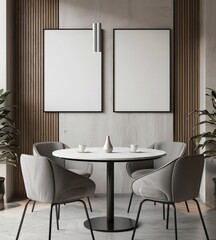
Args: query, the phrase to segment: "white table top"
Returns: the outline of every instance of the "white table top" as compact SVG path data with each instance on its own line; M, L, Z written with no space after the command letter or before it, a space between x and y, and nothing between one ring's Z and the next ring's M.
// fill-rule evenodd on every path
M155 159L160 157L166 155L166 152L161 150L152 149L144 148L139 148L136 152L132 152L131 153L130 148L124 147L114 147L112 153L106 153L104 152L102 147L87 147L85 151L86 152L80 153L77 148L72 148L57 150L52 153L55 157L64 158L64 159L81 161L102 162L127 162L135 160L137 161L140 160Z

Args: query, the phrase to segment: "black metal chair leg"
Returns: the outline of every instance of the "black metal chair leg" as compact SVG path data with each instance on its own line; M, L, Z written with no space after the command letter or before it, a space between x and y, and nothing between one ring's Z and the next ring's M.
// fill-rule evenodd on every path
M129 213L132 201L133 196L133 192L131 192L130 200L129 203L127 213Z
M60 218L60 204L56 205L59 207L57 207L58 211L58 221ZM64 205L65 205L65 204L64 203Z
M91 201L90 203L90 198L88 196L87 198L89 206L91 212L93 212L92 210Z
M19 236L22 226L23 222L26 212L28 205L32 200L28 200L28 201L25 206L22 216L18 230L16 237L16 240L18 240Z
M174 216L175 230L175 240L178 240L177 225L177 220L176 211L176 207L174 203L171 205L173 205L174 211Z
M36 201L33 201L32 211L31 209L32 213L33 212L35 207Z
M208 232L207 231L204 221L201 211L198 201L195 199L193 199L196 203L199 213L202 223L205 233L207 240L209 240Z
M163 203L163 220L165 220L165 203Z
M138 222L141 210L142 206L142 204L147 200L143 200L140 204L139 207L136 220L133 232L131 240L133 240L135 235L136 230L138 225Z
M58 210L59 206L59 205L56 204L55 206L56 214L56 218L57 230L59 230L59 208Z
M96 240L95 239L92 227L88 212L86 204L83 200L77 200L83 203L87 218L88 222L89 222L89 226L92 238L92 240Z
M187 201L185 201L186 209L187 207L187 212L190 212L189 207Z
M51 204L50 212L50 216L49 229L49 234L48 239L51 240L51 236L52 222L52 213L54 204Z
M168 204L167 209L167 214L166 225L166 229L170 228L169 227L169 214L170 204Z

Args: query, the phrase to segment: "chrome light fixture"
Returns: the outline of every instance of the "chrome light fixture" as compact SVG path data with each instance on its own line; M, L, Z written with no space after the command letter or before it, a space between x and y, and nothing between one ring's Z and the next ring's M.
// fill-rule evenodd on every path
M93 23L93 52L100 52L102 51L101 36L101 23Z

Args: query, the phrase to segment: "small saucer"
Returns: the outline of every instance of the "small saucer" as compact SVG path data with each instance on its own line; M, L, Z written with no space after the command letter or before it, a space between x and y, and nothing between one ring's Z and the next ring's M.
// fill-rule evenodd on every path
M142 151L138 150L137 151L133 151L129 150L130 153L142 153Z
M89 153L91 152L85 149L85 151L83 151L83 152L78 149L77 148L76 152L81 153Z
M80 149L75 150L79 153L86 153L85 149L84 151L82 151L78 150Z

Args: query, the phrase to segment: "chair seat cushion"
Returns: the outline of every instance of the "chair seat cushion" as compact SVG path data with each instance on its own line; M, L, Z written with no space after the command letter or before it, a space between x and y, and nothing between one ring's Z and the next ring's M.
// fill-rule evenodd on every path
M63 190L60 194L56 196L56 198L55 202L58 203L63 203L68 202L75 201L87 196L92 195L93 189L95 189L90 187L92 186L89 186L89 188L80 186L80 187L75 188L73 189ZM91 189L91 193L89 195L89 193Z
M162 200L166 201L168 200L166 194L165 194L161 191L159 189L155 189L146 187L143 187L138 190L139 191L139 195L147 199L157 200L164 201Z
M131 177L134 179L137 179L141 177L146 175L146 174L150 173L156 169L140 169L142 170L138 170L132 173Z
M85 171L81 169L68 169L68 170L80 175L84 177L89 178L90 176L90 174Z

